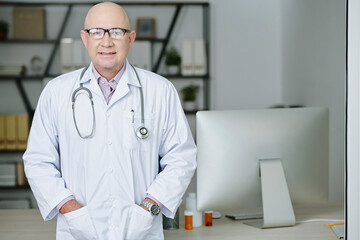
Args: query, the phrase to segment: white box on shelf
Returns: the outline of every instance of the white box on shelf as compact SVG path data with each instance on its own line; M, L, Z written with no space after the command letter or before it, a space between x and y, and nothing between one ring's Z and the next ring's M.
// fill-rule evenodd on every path
M207 67L206 63L207 61L206 57L205 40L201 39L197 40L194 40L194 75L200 76L205 75L206 75L207 71Z
M182 51L181 58L182 56L181 70L181 74L185 76L189 76L194 75L194 60L193 41L191 40L184 40L182 43Z

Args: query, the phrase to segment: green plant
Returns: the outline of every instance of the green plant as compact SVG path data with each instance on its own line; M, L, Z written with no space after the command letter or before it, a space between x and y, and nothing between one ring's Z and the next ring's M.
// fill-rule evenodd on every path
M185 87L181 89L181 94L182 92L184 102L190 101L195 101L197 97L198 89L199 91L199 86L191 84L191 85Z
M6 21L0 20L0 32L5 33L7 33L8 29L8 23Z
M181 58L177 50L173 47L172 47L166 52L165 57L165 64L168 66L180 65L181 61Z

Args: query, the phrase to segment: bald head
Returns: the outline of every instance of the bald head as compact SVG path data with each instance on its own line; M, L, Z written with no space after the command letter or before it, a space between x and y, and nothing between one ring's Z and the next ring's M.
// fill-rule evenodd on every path
M128 16L126 12L120 5L110 2L103 2L93 6L88 12L84 24L84 29L99 27L100 28L113 28L118 27L127 29L131 29L130 21Z

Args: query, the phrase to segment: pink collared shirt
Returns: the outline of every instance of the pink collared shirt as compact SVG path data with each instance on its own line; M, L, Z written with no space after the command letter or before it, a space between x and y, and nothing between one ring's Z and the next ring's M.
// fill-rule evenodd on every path
M126 65L125 63L123 67L120 71L112 80L108 81L97 72L93 65L92 66L92 72L99 85L102 92L107 103L108 105L113 95L118 84L126 69Z

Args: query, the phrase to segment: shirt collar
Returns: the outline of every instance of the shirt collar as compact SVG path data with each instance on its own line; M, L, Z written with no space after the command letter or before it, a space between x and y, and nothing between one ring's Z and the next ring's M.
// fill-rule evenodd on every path
M122 76L125 83L135 86L140 87L140 85L135 72L133 68L127 59L126 60L125 65L124 63L125 68L122 68L122 70L116 75L119 75L119 79L118 79L119 81ZM92 62L91 62L84 74L84 75L80 81L80 83L84 83L90 81L92 78L93 76L97 83L97 79L96 77L93 73L92 69L94 68L95 69ZM98 71L95 70L95 71L101 78L101 75L96 72ZM123 72L122 74L119 73L123 71Z
M116 82L116 84L118 84L126 69L126 65L125 63L123 68L122 66L122 69L118 72L114 78L109 81L109 82L113 80L117 81ZM107 81L106 79L99 74L93 65L92 63L91 65L92 73L97 81L99 82L99 81L103 80Z

